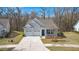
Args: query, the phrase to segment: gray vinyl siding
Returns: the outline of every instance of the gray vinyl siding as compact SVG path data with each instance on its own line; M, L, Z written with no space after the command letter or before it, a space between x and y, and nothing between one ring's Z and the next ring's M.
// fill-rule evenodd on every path
M51 21L49 22L50 21L42 20L42 22L40 22L38 19L33 19L34 20L28 21L28 23L24 26L24 34L25 34L25 36L41 36L42 35L42 29L44 29L45 30L45 37L47 34L46 34L46 31L47 29L56 29L56 31L58 30L57 26L55 26L55 24L52 24L52 22ZM42 23L43 22L43 23Z
M5 29L6 27L6 31L9 32L10 30L10 26L9 19L3 19L5 18L1 19L0 20L0 25L1 23L4 27Z
M31 23L30 23L26 25L25 24L24 31L25 36L40 36L41 35L41 31L40 33L41 29L40 25L36 22L32 20Z
M0 24L0 37L5 36L5 32L4 34L3 31L7 32L7 30L4 26Z

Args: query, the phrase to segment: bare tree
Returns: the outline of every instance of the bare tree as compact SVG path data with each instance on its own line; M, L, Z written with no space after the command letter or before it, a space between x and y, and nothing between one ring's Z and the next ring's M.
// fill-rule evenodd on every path
M58 7L53 9L55 10L54 11L55 21L57 25L61 30L62 32L62 26L63 22L61 21L63 21L64 9L65 8Z
M55 14L54 12L55 17L55 21L62 32L63 31L72 31L73 30L73 26L76 22L78 19L78 12L79 14L78 8L74 7L61 7L63 8L59 7L58 8L54 8L54 10Z
M16 26L13 26L14 17L15 13L15 9L12 7L8 7L7 9L7 13L6 13L9 19L10 27L10 32L13 31L14 28L12 28ZM15 25L15 24L14 23L14 25Z
M29 19L29 14L26 12L25 12L23 17L22 18L22 27L25 26Z
M43 19L45 19L46 15L46 8L45 7L41 7L41 13L40 14Z
M7 10L7 14L10 20L10 25L11 29L10 27L11 31L15 30L19 30L17 31L21 30L21 12L20 8L16 7L8 7Z
M21 9L18 7L16 7L16 16L17 24L16 22L17 26L17 30L20 31L21 29L21 16L22 18L21 13Z

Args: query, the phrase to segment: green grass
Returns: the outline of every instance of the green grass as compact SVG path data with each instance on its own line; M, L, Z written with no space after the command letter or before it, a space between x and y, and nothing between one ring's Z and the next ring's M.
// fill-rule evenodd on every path
M52 39L42 39L43 43L46 43L44 44L48 43L52 43L65 44L79 44L79 33L73 32L64 32L64 36L65 34L66 38L61 38L61 40L57 42L52 41Z
M46 47L51 51L79 51L79 48L75 48L69 47Z
M0 48L0 51L10 51L14 48Z
M15 44L19 43L23 36L23 32L20 32L14 31L20 35L17 35L17 36L10 38L0 38L0 45L5 45L8 44L6 45L11 44ZM10 41L13 40L13 42Z

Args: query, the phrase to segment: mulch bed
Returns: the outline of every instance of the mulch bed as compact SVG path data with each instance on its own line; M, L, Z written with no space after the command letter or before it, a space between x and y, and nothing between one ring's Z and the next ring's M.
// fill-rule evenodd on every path
M60 41L63 42L67 41L62 39L66 37L57 36L53 37L54 36L46 36L45 39L42 40L46 40L50 42L52 41L53 42L58 42Z
M7 38L13 38L17 36L18 35L20 34L16 32L10 32L12 33L8 34Z

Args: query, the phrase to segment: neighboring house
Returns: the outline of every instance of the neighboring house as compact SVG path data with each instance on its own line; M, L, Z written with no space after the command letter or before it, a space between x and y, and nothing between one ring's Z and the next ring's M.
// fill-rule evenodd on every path
M9 20L7 17L0 17L0 37L7 35L5 34L8 33L10 31L10 27Z
M35 18L33 19L28 21L26 25L24 27L24 32L25 36L57 36L58 28L54 23L53 20L47 19L43 20L45 19L39 19Z
M73 26L74 30L74 31L78 31L79 33L79 21L77 21L77 23Z

